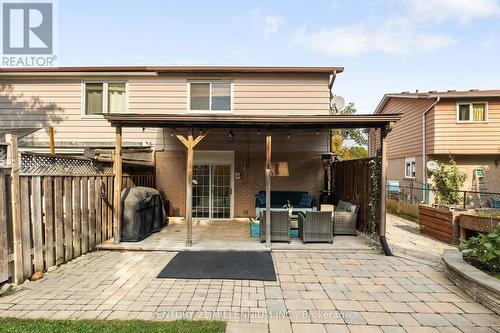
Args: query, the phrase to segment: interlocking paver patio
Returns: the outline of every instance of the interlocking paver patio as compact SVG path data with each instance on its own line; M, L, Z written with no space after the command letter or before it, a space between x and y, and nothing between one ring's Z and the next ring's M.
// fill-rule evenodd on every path
M86 254L48 274L41 280L24 285L21 291L0 298L0 316L28 318L77 319L118 319L169 320L182 318L195 319L216 319L229 321L228 331L275 332L428 332L500 332L500 318L483 306L476 303L455 286L434 266L398 257L386 257L374 251L343 252L339 251L272 251L278 281L194 280L158 279L157 274L175 256L174 252L140 252L99 251Z

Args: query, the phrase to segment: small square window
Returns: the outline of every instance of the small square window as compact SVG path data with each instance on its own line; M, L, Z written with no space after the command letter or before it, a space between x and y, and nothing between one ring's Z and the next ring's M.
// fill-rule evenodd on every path
M83 89L84 90L83 97L83 103L84 107L83 114L86 116L97 116L113 112L118 113L122 113L126 111L126 82L113 82L103 81L101 82L83 82Z
M416 178L416 166L415 157L406 157L405 160L405 178Z
M231 83L227 82L189 82L190 92L190 110L195 111L231 111Z
M482 122L486 121L487 117L487 103L458 103L457 112L457 120L460 122Z

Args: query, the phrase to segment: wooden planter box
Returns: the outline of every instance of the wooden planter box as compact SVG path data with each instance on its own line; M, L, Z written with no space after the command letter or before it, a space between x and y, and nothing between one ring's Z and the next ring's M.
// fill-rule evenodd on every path
M460 238L466 240L466 230L471 230L484 233L487 233L494 229L500 223L500 219L495 218L484 217L473 215L462 214L457 217L458 221L460 233Z
M422 205L419 205L419 218L420 232L423 234L450 244L456 244L456 238L454 234L453 212L448 210Z

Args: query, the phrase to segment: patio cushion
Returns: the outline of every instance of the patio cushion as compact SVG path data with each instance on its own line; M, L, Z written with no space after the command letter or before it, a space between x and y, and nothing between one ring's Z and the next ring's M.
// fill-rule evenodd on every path
M312 204L313 198L309 193L304 193L301 198L299 205L304 206L310 206Z
M261 192L257 195L256 199L256 203L257 202L259 206L265 206L266 202L266 199L265 192Z

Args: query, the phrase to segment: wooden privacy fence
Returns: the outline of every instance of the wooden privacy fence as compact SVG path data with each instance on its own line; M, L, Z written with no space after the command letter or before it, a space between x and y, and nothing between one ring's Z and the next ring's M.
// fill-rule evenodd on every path
M419 219L420 231L421 233L437 239L450 244L454 244L457 238L456 229L454 222L454 215L452 211L432 207L423 205L419 205Z
M113 237L113 195L114 175L84 175L80 176L66 175L57 176L29 175L21 175L19 188L20 226L20 238L16 237L13 232L11 201L10 175L3 174L0 168L0 283L14 278L15 264L23 270L16 274L15 280L23 280L31 276L34 272L46 270L50 266L62 264L89 251L94 250L96 245ZM123 187L144 186L154 187L154 175L125 175L123 179ZM14 247L16 243L20 250L18 256L14 257Z
M360 206L358 214L357 230L370 234L370 212L371 190L372 185L371 176L371 162L374 158L367 158L365 159L350 160L339 162L334 162L332 165L333 189L333 204L337 204L339 200L347 201Z

